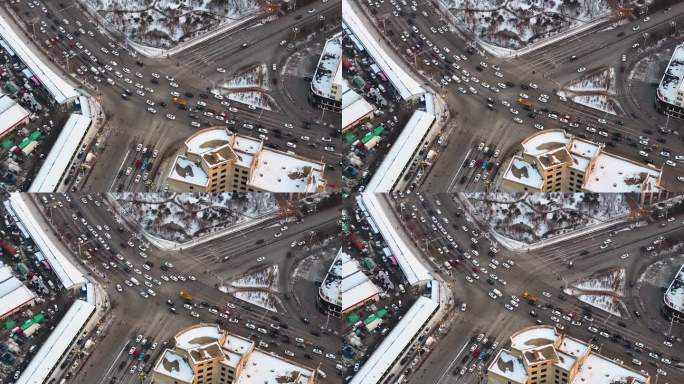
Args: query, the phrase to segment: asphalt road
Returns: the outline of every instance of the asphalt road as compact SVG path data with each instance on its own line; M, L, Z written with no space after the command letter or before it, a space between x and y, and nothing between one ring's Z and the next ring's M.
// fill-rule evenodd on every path
M204 100L210 110L227 112L224 120L203 116L201 112L184 111L174 106L170 92L191 93L195 96L189 103L192 107L201 92L209 94L208 90L251 66L263 64L272 77L288 80L295 76L300 84L305 76L289 74L302 69L284 66L292 55L299 55L299 50L310 50L320 53L324 40L340 27L339 0L313 3L268 23L258 18L237 30L228 32L194 46L174 56L162 59L149 59L139 56L88 17L75 1L45 2L47 14L38 7L30 8L23 2L13 6L34 41L44 49L45 55L60 65L62 70L71 74L93 95L98 98L106 115L105 131L98 137L103 140L95 151L99 158L91 172L76 188L86 191L127 190L162 190L166 168L158 169L162 159L170 160L185 139L198 129L189 124L194 121L204 125L225 125L241 133L256 137L260 134L255 129L262 126L268 139L266 144L332 165L339 163L339 154L323 149L336 143L333 135L339 127L339 114L324 113L305 102L307 88L293 87L291 80L268 84L273 89L268 93L278 105L276 110L251 109L245 104L230 101L230 108L211 98ZM149 186L142 180L135 182L135 175L143 175L145 171L135 171L135 161L143 156L135 150L138 143L159 151L159 159L155 158L149 171ZM97 60L98 66L109 64L112 68L99 82L88 70L94 63L85 52L86 48ZM325 173L332 189L339 183L339 172L334 166ZM44 44L45 39L58 37L60 25L72 39L68 39L65 34L48 49ZM92 35L71 36L81 27ZM147 99L154 103L155 114L148 112ZM126 88L133 92L127 101L121 95ZM76 71L82 64L88 69L80 76ZM136 94L136 83L140 83L143 96ZM112 87L104 81L109 76L115 83ZM129 165L134 171L127 176L124 172ZM160 75L155 85L152 73ZM286 142L292 142L297 148L287 147ZM216 72L219 67L227 69L225 73ZM315 64L307 69L312 76ZM272 64L276 64L278 70L273 74ZM282 39L290 43L280 47ZM254 125L253 129L246 128L245 124ZM285 124L292 124L293 128L286 128ZM166 118L171 113L176 119ZM140 59L142 66L135 64ZM159 105L164 100L166 107ZM297 94L295 99L289 92ZM166 80L169 75L174 81ZM304 122L310 122L307 129Z
M470 345L477 344L479 350L488 350L470 338L484 332L490 343L495 342L504 347L512 333L539 320L546 324L555 324L547 304L582 323L575 325L557 315L564 332L585 341L596 338L593 342L605 356L623 360L626 365L645 370L654 376L658 367L668 372L660 381L674 383L682 380L682 371L659 360L663 358L683 359L681 344L684 329L675 325L670 333L679 339L671 349L663 344L671 324L658 314L658 303L662 301L662 290L648 290L650 283L639 280L647 267L663 268L660 263L676 255L660 246L644 255L640 247L651 246L658 236L668 237L676 241L684 235L683 217L677 217L671 222L661 220L645 226L633 228L627 223L598 230L564 241L527 252L509 251L488 239L487 229L465 214L457 195L439 194L420 197L413 195L394 201L397 213L402 215L410 236L415 239L430 267L449 281L455 298L453 318L446 320L446 333L438 336L439 342L409 377L409 382L460 383L476 383L478 375L485 375L487 364L470 357ZM595 274L614 268L624 268L627 277L623 301L626 311L621 318L592 307L592 321L582 318L583 310L581 302L569 295L560 295L564 287ZM615 342L588 331L590 325L613 335L620 335L623 339ZM533 306L521 297L524 291L539 297L538 305ZM448 233L432 230L432 214ZM507 310L511 295L516 295L520 300L518 307ZM503 292L503 298L492 299L487 295L495 287ZM463 257L463 251L479 250L479 256ZM492 258L486 254L493 244L499 252ZM497 275L493 285L485 281L489 273ZM640 353L634 346L637 341L646 345ZM454 269L448 270L442 264L449 260ZM649 357L648 352L658 353L659 361ZM514 261L509 270L503 266L504 261ZM468 304L465 313L459 310L461 302ZM642 362L641 367L632 362L633 357ZM607 247L601 248L607 238L612 241ZM500 263L492 269L491 261L495 259ZM462 367L467 368L464 376L459 375ZM537 317L531 317L530 310L537 311ZM455 240L456 249L447 236ZM634 311L639 311L642 315L636 318ZM570 260L575 265L568 267Z
M323 239L312 236L311 232L334 233L338 213L337 209L328 209L303 218L301 224L289 223L290 228L277 238L273 235L280 230L276 219L268 220L254 227L214 239L180 251L161 250L153 246L145 250L146 258L141 257L139 247L147 244L136 228L131 228L125 221L119 224L109 203L97 194L89 195L93 201L83 195L71 195L71 202L59 194L48 206L44 206L35 194L34 200L61 238L75 254L81 254L85 265L92 271L91 275L104 286L112 301L112 310L104 321L103 332L99 337L94 337L98 343L88 361L89 365L76 376L74 382L89 383L107 382L116 375L118 382L139 382L139 372L131 373L129 368L136 363L129 355L126 345L133 340L129 346L139 346L134 340L139 333L158 342L157 350L147 350L152 356L145 369L156 360L163 343L184 327L199 322L212 322L220 320L223 328L233 333L270 343L268 350L285 356L283 351L290 350L295 354L294 360L308 366L320 366L334 378L336 361L313 353L313 347L319 347L326 353L339 354L341 343L336 331L340 326L335 319L330 319L307 306L303 310L299 301L315 302L317 289L313 281L308 283L312 295L283 300L291 274L309 255L320 251ZM216 284L226 284L237 276L263 268L270 265L278 265L280 279L276 283L279 306L278 321L273 318L275 314L219 291ZM139 291L149 288L142 285L129 287L124 282L132 277L149 284L156 295L142 298ZM199 318L192 317L178 296L179 289L193 295L193 310ZM273 332L271 324L281 325L278 335L262 335L245 327L246 321ZM212 313L204 302L229 312L223 319ZM185 281L167 281L161 275L186 276ZM174 265L167 273L159 269L163 262L170 262ZM92 226L97 234L105 240L100 245L87 226ZM170 313L166 299L172 300L178 314ZM77 237L84 233L90 236L86 242L79 244ZM292 240L304 241L306 245L290 247ZM132 270L126 273L124 261L132 262ZM145 261L153 263L149 272L142 266ZM306 341L300 345L294 341L299 337ZM105 244L111 246L112 252L104 251ZM310 322L306 325L301 318L306 316ZM124 368L119 371L118 366L123 359ZM116 259L115 253L120 254L124 260ZM121 286L122 292L117 291L116 284ZM264 261L256 262L259 257L264 257ZM127 245L130 240L136 247ZM310 354L313 360L304 357ZM255 244L261 238L263 243Z
M675 191L684 190L684 185L675 178L683 175L682 166L663 165L667 158L658 155L662 149L669 149L672 156L684 154L684 137L680 122L657 114L652 105L655 89L636 80L630 81L626 79L637 59L664 50L654 47L653 35L668 36L672 33L671 21L684 22L684 4L678 4L668 13L658 12L651 14L648 23L639 20L612 28L609 22L516 58L501 59L477 50L471 56L467 51L473 39L448 26L443 16L428 1L417 4L415 13L405 8L405 15L393 15L394 7L389 1L370 7L360 2L353 3L358 10L365 9L366 18L410 66L414 76L431 82L446 100L451 116L448 142L430 173L419 181L421 191L432 192L490 189L500 165L505 165L510 155L519 150L519 142L537 131L534 124L541 124L545 129L562 127L571 132L607 144L608 151L640 161L639 151L645 150L655 165L664 167L663 183ZM583 76L607 67L614 67L616 71L616 98L624 110L624 115L614 116L569 101L563 102L555 95L558 89ZM462 169L462 165L476 159L489 160L497 165L489 173L477 168ZM477 78L477 82L439 84L442 77L467 74ZM535 114L534 119L515 101L524 92L534 104ZM476 150L479 143L500 150L501 156L493 158ZM552 118L540 108L556 112L559 117L568 116L568 124ZM652 138L647 146L638 144L640 135ZM659 132L659 127L667 126L674 131L668 135ZM520 85L536 84L538 89L521 90ZM671 37L665 44L681 42L681 37ZM542 93L550 96L547 102L537 100ZM438 26L445 26L446 32L430 31ZM495 84L513 82L513 87L500 87ZM487 107L489 96L493 99L493 111ZM481 71L476 70L481 61L488 66ZM618 71L621 64L627 64L625 73ZM596 128L596 133L586 131L587 125ZM523 119L520 124L513 121L514 116ZM576 71L581 67L587 68L581 75ZM621 62L622 53L628 58L626 63ZM638 49L631 48L635 42L641 43ZM638 32L631 29L636 25L640 25ZM511 107L517 111L517 116L510 112ZM451 61L447 64L440 54ZM375 14L369 17L369 7ZM644 104L643 100L651 100L651 104ZM644 40L643 32L650 33ZM506 100L511 106L502 105ZM568 126L574 122L578 127ZM465 57L456 60L456 55Z

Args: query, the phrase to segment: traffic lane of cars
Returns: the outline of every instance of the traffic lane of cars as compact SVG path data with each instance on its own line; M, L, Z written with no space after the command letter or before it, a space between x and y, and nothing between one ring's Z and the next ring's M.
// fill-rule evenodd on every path
M238 323L239 321L238 318L229 318L228 316L229 311L227 310L224 312L218 312L218 307L214 306L209 306L205 303L203 303L198 306L198 304L194 302L194 306L190 306L190 311L189 313L191 317L199 318L201 313L204 311L200 311L199 313L195 311L195 309L202 308L205 306L208 306L208 310L209 313L214 315L218 318L224 318L230 322L231 323ZM279 320L280 319L276 319L278 322L269 324L270 325L262 325L264 326L258 328L258 332L261 333L265 333L263 327L268 327L269 328L271 329L271 333L275 332L273 330L288 329L287 324L281 323L279 323ZM88 197L82 197L81 199L81 203L86 204L88 204L87 201L89 201L96 204L98 203L97 200L92 199L90 194L86 196ZM83 227L82 229L80 224L82 220L75 220L73 221L78 224L76 224L77 229L84 230L86 225L88 230L93 226L89 225L91 224L83 223ZM145 280L142 280L146 283L147 283L151 280L157 280L155 279L148 279L145 273L141 271L138 271L136 267L134 265L134 271L140 275L141 275L145 276ZM123 278L127 277L129 278L125 280L127 286L132 288L134 288L129 290L133 291L135 289L132 283L130 283L130 277L122 272ZM124 290L128 290L130 289L123 288L121 285L117 284L116 286L116 290L120 293L124 291ZM335 359L334 355L329 352L325 355L329 359L335 360ZM146 292L144 288L141 292L141 297L147 298L151 295L152 296L156 296L156 294L144 295L143 296L142 292ZM313 350L312 351L316 350L320 351L325 349L324 348L319 346L314 346ZM101 229L101 225L97 224L97 230L101 230L107 231L108 229L105 224L105 228ZM258 320L251 319L249 325L258 324ZM299 344L305 344L304 339L293 335L291 336L295 338L298 340L302 340L303 341ZM194 281L196 280L193 276L189 275L187 279L190 281ZM230 308L236 308L235 304L229 303L226 305ZM108 257L104 257L103 260L102 265L106 265ZM263 342L261 346L263 348L268 348L268 344L264 345ZM147 267L149 268L143 268L144 270L149 272L151 274L149 266ZM177 276L184 281L187 280L181 276L183 275L181 275ZM107 265L104 269L107 271L111 268ZM317 336L313 333L317 333L317 331L312 331L312 335ZM289 341L289 336L288 338L283 341ZM69 220L68 219L65 214L65 220ZM96 229L93 227L92 231L96 231ZM130 242L133 240L129 240L129 246L131 245ZM84 199L87 203L82 203ZM130 249L135 249L132 245ZM172 312L176 313L175 308ZM150 289L148 285L148 293L151 288ZM115 269L114 265L111 269ZM139 252L144 254L144 251ZM179 280L173 279L174 281L178 281ZM292 357L289 353L288 356ZM146 264L142 264L143 267ZM170 276L174 277L176 276L172 275ZM173 309L173 306L169 307ZM165 279L163 279L167 281L169 280ZM172 265L169 267L173 267ZM276 332L276 336L277 336L277 332ZM161 282L160 284L157 285L161 285ZM291 354L294 355L292 352ZM136 294L135 291L134 294ZM250 328L252 327L247 327Z
M143 241L139 240L139 235L129 234L125 231L111 232L120 236L121 241L128 241L127 247L120 243L123 252L128 252L129 249L138 254L146 260L154 260L159 259L159 268L170 277L173 272L169 272L170 269L178 268L164 258L157 258L153 252L147 250L148 244ZM83 203L80 199L78 202L79 207L94 215L88 216L94 216L106 223L109 214L99 215L102 210L101 205L97 205L93 206L93 200L89 200L93 195L86 195L89 197L82 197L91 203ZM290 242L290 238L278 236L284 232L289 232L286 225L273 230L273 238L280 238L280 241ZM291 243L290 248L304 246L307 241L294 239ZM187 275L187 281L196 281L195 277L191 275ZM186 281L182 274L178 274L177 278L184 282ZM293 236L297 236L297 232L290 231ZM104 230L110 230L105 223ZM100 224L97 224L97 229L100 230ZM95 197L95 203L98 203ZM175 278L170 280L176 281ZM148 271L149 269L144 269Z
M586 115L591 121L595 120L600 124L611 124L605 120L607 119L590 114L580 109L577 109L576 112L577 113ZM613 127L616 133L622 131L630 134L634 134L634 132L630 130L626 130L622 128L625 125L620 121L616 121ZM488 73L484 69L490 66L484 61L475 67L479 72L483 72ZM437 45L432 43L421 33L420 37L427 41L428 46L433 48L433 51L438 53ZM445 86L450 83L449 79L448 72L444 79L441 79L442 85ZM534 83L529 84L524 86L528 89L532 89L536 90L540 88ZM495 73L496 76L501 78L504 76L499 72L500 68L492 66L494 70L498 70ZM537 129L544 129L544 124L539 123L535 123L534 126ZM555 114L549 113L549 118L553 118L554 120L558 120L557 113ZM512 117L516 123L523 123L522 119L518 118L516 119L517 116ZM482 84L482 82L473 76L471 79L478 83ZM441 35L436 34L435 28L431 27L432 31L437 38ZM539 101L544 102L548 102L548 95L543 101L540 96ZM414 32L419 32L416 26L412 26ZM470 93L475 93L473 87L467 87L472 91L474 91ZM446 58L444 55L439 55L442 60ZM668 165L673 166L673 162L666 162ZM557 123L552 121L548 121L553 124L551 125L556 125ZM607 139L608 135L607 133L602 136ZM564 98L560 97L560 101L565 101ZM402 35L403 39L408 36ZM432 54L431 50L427 52L430 54ZM598 133L603 133L603 131L598 131ZM538 116L536 112L534 117ZM565 128L571 128L569 125ZM608 144L613 144L612 142L608 142ZM496 81L494 78L492 81ZM569 123L567 120L565 123ZM465 88L461 90L462 92ZM453 56L456 58L456 55ZM421 42L417 40L417 38L416 41Z
M581 322L571 319L572 312L568 312L570 316L564 315L556 310L552 308L552 314L550 318L554 323L558 324L557 328L561 331L565 330L566 327L561 319L565 320L573 326L581 326ZM516 304L520 301L521 300L513 295L511 298L511 302L504 304L505 308L511 311L515 310L518 306ZM624 328L626 327L625 322L618 321L617 325L609 324L613 326L611 332L620 332L624 334L626 332ZM544 297L550 298L552 296L548 293L544 292ZM502 297L501 295L495 295L493 295L497 297L491 297L495 300ZM664 343L665 346L669 347L671 346L666 343L670 342L666 340ZM446 272L450 274L451 269L449 267ZM679 359L675 356L673 361L677 361ZM568 304L563 299L563 304ZM542 309L547 309L547 307L542 307ZM492 262L496 260L497 259L492 259ZM604 244L605 244L607 240L604 240ZM575 308L576 311L580 308ZM490 298L492 295L490 291L490 293ZM621 326L624 329L620 329ZM584 317L587 318L592 318L590 317ZM536 317L536 312L534 316ZM535 312L533 311L531 314ZM490 267L491 269L491 262ZM471 231L472 234L472 228Z
M324 153L323 155L326 156L330 154L335 152L335 147L331 144L332 140L328 137L321 137L321 141ZM85 72L91 72L86 65L91 64L84 59L79 56L83 61L82 67L76 70L80 72L85 76ZM156 113L157 109L153 107L156 103L148 98L146 100L147 108L148 112ZM125 77L122 73L120 78L130 81L130 85L127 81L126 84L119 84L124 90L128 90L127 86L133 89L132 85L133 81L129 77ZM135 89L136 93L139 93L141 97L145 97L144 92L149 92L153 88L141 86L136 88L145 88L145 90L139 89ZM104 47L100 47L100 51L105 54L112 54L117 51L111 51L103 46ZM107 71L112 71L118 73L120 72L113 67L108 64L104 64ZM144 76L141 70L135 72L135 78L141 79L146 76ZM170 81L169 85L172 85L170 92L176 92L172 89L177 89L177 85L174 81ZM159 74L155 77L153 72L151 81L156 82L154 83L159 84ZM93 76L93 77L97 83L102 83L102 79L97 74ZM133 77L132 72L128 67L121 67L125 69L126 74ZM167 113L166 116L169 119L174 120L176 116L171 113ZM133 92L129 90L127 93L122 93L126 99L129 95L133 95ZM88 57L95 57L96 59L99 54L95 55L89 51L87 52L91 55ZM105 61L101 58L94 64L101 64ZM111 78L107 78L108 82L111 84L116 82ZM114 43L108 42L110 48L114 47ZM75 42L85 50L86 48L81 45L79 41ZM304 137L309 137L305 135L298 136L302 138ZM149 105L151 101L154 105ZM268 141L268 137L264 136L265 137ZM165 104L167 102L161 101ZM276 143L275 146L279 146ZM119 57L118 53L116 56ZM168 75L166 78L169 79ZM331 163L333 162L331 158ZM276 140L278 139L276 136Z

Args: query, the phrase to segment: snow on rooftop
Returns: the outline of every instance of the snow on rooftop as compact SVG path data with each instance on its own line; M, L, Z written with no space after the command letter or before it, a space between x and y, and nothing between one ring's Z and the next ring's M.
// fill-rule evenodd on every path
M9 44L12 49L22 61L40 81L48 92L51 94L58 104L63 104L73 98L77 97L78 94L75 89L53 71L51 67L42 62L37 55L32 52L24 42L24 40L18 35L15 32L0 14L0 36Z
M438 307L439 303L425 297L421 296L417 300L391 332L387 335L369 358L351 380L349 384L354 384L377 383L384 374L393 364L395 360L408 345L413 338L428 320L432 314Z
M358 260L354 259L347 253L340 249L321 285L319 289L319 294L329 302L334 303L342 307L343 312L359 303L379 294L380 290L375 285L364 273Z
M278 383L307 384L309 380L314 374L314 370L306 367L301 366L275 355L257 350L255 350L249 357L244 367L236 381L236 384L253 384Z
M194 373L193 368L186 358L179 355L172 350L166 349L154 368L155 372L159 373L185 383L192 383L194 378Z
M16 382L16 384L34 384L46 382L55 366L59 363L63 355L74 340L78 335L80 330L90 317L95 310L95 306L82 300L78 299L71 306L64 316L38 351Z
M200 130L185 141L187 152L194 154L200 155L229 143L232 135L224 128L210 128L208 129Z
M584 355L590 348L588 344L567 335L561 335L558 346L559 350L565 353L575 357L580 357Z
M344 129L375 110L375 108L360 95L350 88L345 86L344 92L342 96L342 129Z
M418 82L405 71L401 64L394 61L389 54L380 43L381 37L369 29L356 13L352 6L346 1L342 1L343 26L351 30L379 66L403 99L410 99L416 97L425 92Z
M503 349L501 349L487 370L504 377L513 382L522 384L526 382L527 378L527 372L521 359L517 357L508 351Z
M583 157L590 158L594 157L598 152L601 147L599 144L590 141L575 137L570 141L570 145L569 150L572 154L575 154Z
M204 324L199 324L189 328L187 328L175 336L176 343L176 347L182 349L186 350L202 346L203 345L218 341L220 339L222 332L218 325Z
M243 152L237 152L236 155L236 164L243 167L247 168L251 168L254 159L254 155L245 153Z
M328 40L327 40L320 57L311 84L311 89L318 95L330 99L339 99L339 96L333 90L333 85L338 84L341 79L342 43L342 33L340 32Z
M0 137L6 134L20 122L28 117L29 113L18 103L7 95L5 95L0 92Z
M684 313L684 263L680 268L672 282L668 288L664 296L664 301L669 307L682 313Z
M11 267L7 266L2 266L0 269L0 318L4 316L18 307L34 299L35 297L34 293L21 282L18 278L13 275Z
M325 165L322 163L306 159L268 148L263 148L255 158L255 164L248 184L261 190L278 192L312 193L324 188L326 184L323 174Z
M181 155L178 155L172 167L168 177L172 179L195 185L207 187L209 180L207 173L199 165L192 161Z
M83 275L79 270L56 245L33 216L32 212L24 201L24 197L28 198L28 194L16 193L10 194L10 203L12 210L23 224L36 245L44 255L53 271L57 276L63 286L67 289L84 284L86 281Z
M511 336L511 348L517 350L522 351L533 348L539 347L545 345L554 343L558 336L553 326L533 326L518 332Z
M573 168L582 172L585 172L590 162L590 159L573 154L571 154L572 159L573 161L572 168Z
M558 350L556 350L558 358L558 362L555 365L562 367L565 371L570 371L572 367L576 362L578 359L575 357L562 351Z
M379 199L384 198L384 195L376 193L366 192L362 194L362 201L372 221L376 225L395 258L407 280L410 285L416 285L431 280L432 276L419 258L413 253L411 248L407 245L405 236L397 232L398 225L395 217L388 216ZM387 210L391 216L391 210L387 207Z
M522 143L523 148L525 153L533 156L537 156L550 151L550 150L566 146L569 139L563 130L545 130L527 138Z
M684 91L680 88L684 85L684 43L675 48L657 90L657 94L661 100L670 104L678 105L682 105L682 101L677 101L676 99L678 91Z
M661 174L661 170L649 165L642 165L636 162L611 154L602 151L592 162L585 178L584 189L591 192L604 193L617 193L640 192L644 183L652 185L646 190L657 190L657 183Z
M630 378L635 378L638 382L645 383L648 378L635 370L630 369L600 355L590 353L583 363L572 381L572 384L603 384L628 383Z
M228 334L222 346L225 349L241 356L246 354L253 348L254 344L251 340L232 334Z
M384 193L391 192L407 165L435 120L435 116L424 111L416 110L407 123L367 185L365 190L369 192L380 193Z
M514 156L504 176L504 179L530 186L531 187L537 189L541 189L543 185L543 179L536 167L518 156Z
M81 141L85 135L91 123L91 118L73 112L68 119L31 185L28 192L54 192L56 191L62 177L66 171L72 158L81 145Z
M254 155L262 148L262 140L243 135L237 134L233 142L232 147L235 150Z

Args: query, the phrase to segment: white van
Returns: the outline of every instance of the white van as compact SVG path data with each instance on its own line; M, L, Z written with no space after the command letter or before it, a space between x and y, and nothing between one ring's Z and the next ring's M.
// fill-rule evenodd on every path
M493 293L499 297L503 297L502 296L501 290L500 292L499 290L495 288L495 289L492 290Z

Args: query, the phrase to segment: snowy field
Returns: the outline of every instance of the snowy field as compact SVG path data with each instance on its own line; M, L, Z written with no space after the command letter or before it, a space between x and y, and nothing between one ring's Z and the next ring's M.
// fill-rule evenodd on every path
M272 312L279 312L276 306L277 302L274 296L267 292L261 291L239 291L232 294L236 298L265 309Z
M450 11L457 22L475 34L483 41L494 46L509 49L521 49L535 42L561 34L572 28L579 27L607 15L610 9L608 0L575 0L571 1L559 0L440 0ZM629 3L629 0L621 0L616 3Z
M221 85L222 88L230 89L259 88L267 90L268 88L268 71L265 64L261 64L248 69L248 70L238 73L229 80Z
M613 115L617 115L617 111L618 107L615 101L604 95L583 95L579 96L572 96L572 101L579 104Z
M625 279L625 271L623 268L619 268L597 275L584 279L572 284L573 287L584 291L596 291L609 292L620 295L621 295L622 297Z
M620 300L611 296L607 295L578 295L577 297L580 301L588 304L596 308L598 308L618 317L621 317L621 304Z
M278 312L278 299L275 294L278 290L279 269L277 265L271 265L238 277L233 279L228 286L219 287L220 291L231 295L236 298L273 312Z
M511 239L515 242L530 244L542 240L551 238L624 216L628 211L627 201L624 195L618 194L558 193L541 194L505 193L465 193L466 197L475 211L469 213L473 216L479 217L481 221L488 222L492 230L496 232L497 238Z
M274 102L270 97L270 96L262 92L256 91L245 91L243 92L229 92L227 96L230 100L242 103L249 105L253 105L259 108L267 110L273 110Z
M258 12L260 8L258 1L252 0L100 0L81 0L86 2L97 10L100 15L115 27L119 31L135 42L149 47L169 49L181 42L201 35L205 32L220 25L235 24L241 20Z
M224 229L248 223L272 212L277 209L277 203L273 195L269 193L239 194L226 193L214 194L179 194L163 193L155 194L133 193L112 194L131 220L140 223L143 230L152 236L163 240L180 243Z
M557 94L569 98L574 102L609 114L616 115L621 111L619 104L613 97L617 95L615 81L615 69L612 67L608 67L589 74L574 81L565 86Z
M565 89L575 92L593 92L598 93L602 92L611 94L615 94L615 71L613 67L605 68L580 79L570 83Z
M260 288L264 289L277 290L278 274L279 270L277 265L274 265L267 268L248 275L242 276L232 281L231 286L238 288Z

